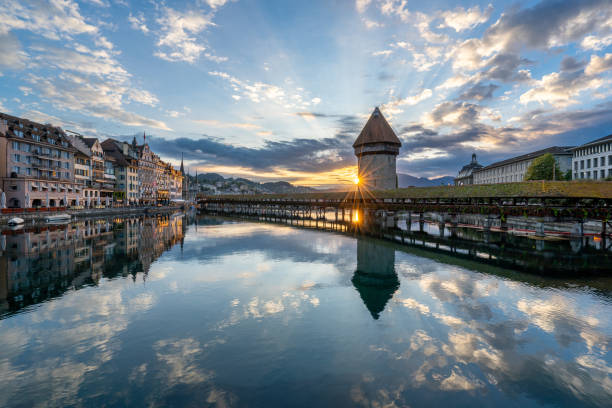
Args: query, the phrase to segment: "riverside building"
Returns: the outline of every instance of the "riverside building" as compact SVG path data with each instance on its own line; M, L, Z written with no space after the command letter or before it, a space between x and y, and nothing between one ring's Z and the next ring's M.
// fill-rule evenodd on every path
M6 199L5 206L12 208L48 207L57 207L71 205L76 205L76 201L82 191L82 185L74 181L74 158L75 150L63 130L48 124L41 124L24 119L0 113L0 178Z
M473 152L471 162L463 167L459 172L457 178L454 179L455 185L469 185L474 184L473 176L473 172L479 170L483 168L483 166L477 162L477 158L475 153Z
M572 155L571 146L561 147L555 146L491 164L480 169L473 171L473 184L491 184L502 183L519 182L524 180L527 170L532 163L534 159L548 153L552 154L560 168L561 176L565 174L571 167Z
M612 177L612 134L571 149L573 154L572 159L573 179L587 179L600 180L608 177Z

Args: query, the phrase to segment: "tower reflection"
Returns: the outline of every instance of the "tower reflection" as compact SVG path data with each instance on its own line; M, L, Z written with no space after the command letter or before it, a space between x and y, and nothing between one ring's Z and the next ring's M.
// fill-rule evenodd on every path
M353 275L352 282L370 313L374 319L378 319L385 308L386 305L398 288L400 283L397 275L395 271L395 249L391 246L384 243L362 238L358 238L357 243L357 268Z

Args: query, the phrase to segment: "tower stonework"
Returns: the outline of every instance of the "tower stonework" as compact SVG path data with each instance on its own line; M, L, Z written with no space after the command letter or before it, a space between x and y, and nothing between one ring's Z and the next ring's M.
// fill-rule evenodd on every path
M353 145L354 150L358 160L358 175L360 185L371 190L379 190L394 189L398 187L396 168L396 157L399 153L401 143L377 106Z

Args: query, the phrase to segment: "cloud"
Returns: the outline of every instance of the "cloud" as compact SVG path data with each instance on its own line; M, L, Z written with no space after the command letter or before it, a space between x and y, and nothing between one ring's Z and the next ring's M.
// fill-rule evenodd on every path
M26 65L28 55L21 49L20 43L14 36L9 33L2 33L0 30L0 67L6 67L10 69L18 70L23 69Z
M585 72L586 75L595 75L600 74L608 70L612 69L612 53L607 53L604 57L600 57L596 55L593 55L589 63L586 67Z
M67 109L88 113L93 116L114 120L129 126L136 126L151 127L164 130L172 130L163 122L155 119L151 119L125 110L122 106L122 99L123 95L120 90L115 89L112 85L103 81L92 81L88 77L78 74L62 73L52 80L31 74L26 79L32 86L36 87L41 98L48 101L58 108Z
M390 50L386 49L388 50L383 50L374 52L373 51L372 56L382 56L386 57L390 56L393 52L393 50Z
M587 64L583 61L578 61L574 58L569 56L565 56L561 62L561 71L569 72L573 72L584 69L586 65Z
M531 102L548 103L557 108L561 108L578 103L574 98L584 91L592 89L599 89L604 85L605 81L593 73L602 72L607 69L605 59L599 59L592 59L585 71L568 72L564 71L551 73L542 77L540 80L535 82L535 86L520 96L520 103L527 104Z
M394 117L392 116L403 112L403 110L399 107L408 105L409 106L413 106L425 100L430 98L433 94L432 89L423 89L420 93L402 98L395 99L385 104L381 105L381 110L385 113L390 117Z
M226 4L229 0L205 0L208 5L212 8L215 9L221 7Z
M371 2L373 0L356 0L355 2L355 6L358 13L364 13L367 8Z
M212 22L213 14L205 14L194 11L181 12L168 7L163 7L163 16L156 20L161 26L157 44L159 48L155 55L158 57L168 61L182 61L194 63L207 48L202 43L196 36L210 26L215 24Z
M479 84L474 85L462 93L459 97L459 99L468 100L476 100L480 101L486 99L491 99L495 90L499 88L499 86L494 84L489 84L485 85L481 83L477 83Z
M480 67L484 58L500 53L515 54L524 49L534 49L547 50L583 40L588 34L609 31L611 27L612 11L612 3L606 0L591 0L587 1L569 0L561 2L550 0L545 0L530 8L521 9L515 8L505 13L492 25L485 32L482 38L474 38L468 39L456 46L452 52L454 58L453 65L456 69L464 68L472 70Z
M295 108L302 109L321 103L321 98L316 97L312 98L300 87L295 88L287 86L287 88L259 81L255 82L239 79L225 72L217 71L209 71L209 75L220 78L228 82L234 93L231 97L238 101L244 97L254 103L271 102L281 106L287 109L291 109Z
M376 28L379 28L384 27L384 24L380 22L372 20L366 18L362 18L362 21L368 30Z
M128 19L132 28L136 30L139 30L146 34L149 32L149 28L147 27L146 22L144 15L140 13L136 16L135 16L130 13Z
M5 0L0 11L0 19L4 30L23 29L31 31L50 39L56 40L62 38L70 39L73 35L86 34L94 35L98 33L97 27L87 22L80 12L78 4L72 0L54 1L50 2L40 1L36 1L26 2L18 0Z
M581 43L581 48L588 50L595 50L595 51L604 49L612 44L612 34L605 36L596 36L590 35L584 38Z
M354 164L355 160L351 145L355 135L346 135L339 132L338 136L319 139L299 138L286 141L276 141L266 140L261 147L253 148L233 145L208 136L197 139L180 138L171 140L151 135L149 143L153 150L166 157L177 157L185 151L185 159L196 162L202 165L209 164L228 166L239 166L259 171L271 171L279 168L293 171L308 172L319 172L333 170Z
M452 11L445 11L439 14L443 20L443 23L440 24L439 28L449 27L454 29L457 32L473 29L474 27L487 21L492 13L493 8L490 3L487 8L481 11L479 7L475 6L467 10L462 7L458 7Z
M477 105L464 102L452 102L448 101L436 105L432 111L426 114L424 122L429 126L437 127L442 126L448 126L463 127L474 124L479 118L481 107Z
M247 123L238 123L224 122L216 120L193 120L193 122L219 128L230 128L253 129L257 129L261 127L257 124Z

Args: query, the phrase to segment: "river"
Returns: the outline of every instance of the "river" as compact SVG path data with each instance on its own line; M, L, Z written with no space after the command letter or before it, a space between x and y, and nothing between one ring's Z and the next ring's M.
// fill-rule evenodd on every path
M533 259L532 253L547 253L540 263L553 262L571 253L584 267L573 275L557 279L545 274L524 273L524 267L500 262L499 241L494 235L490 252L483 245L471 252L446 251L434 230L431 245L425 245L427 226L413 243L402 244L354 235L252 221L205 217L169 217L100 219L63 226L5 230L1 236L0 277L0 407L87 406L304 406L398 407L403 406L569 406L610 406L612 395L612 274L588 274L589 262L605 270L611 251L596 247L592 237L574 253L568 240L535 245L512 244L517 237L504 242L504 257L512 253L511 248L523 248L517 258Z

